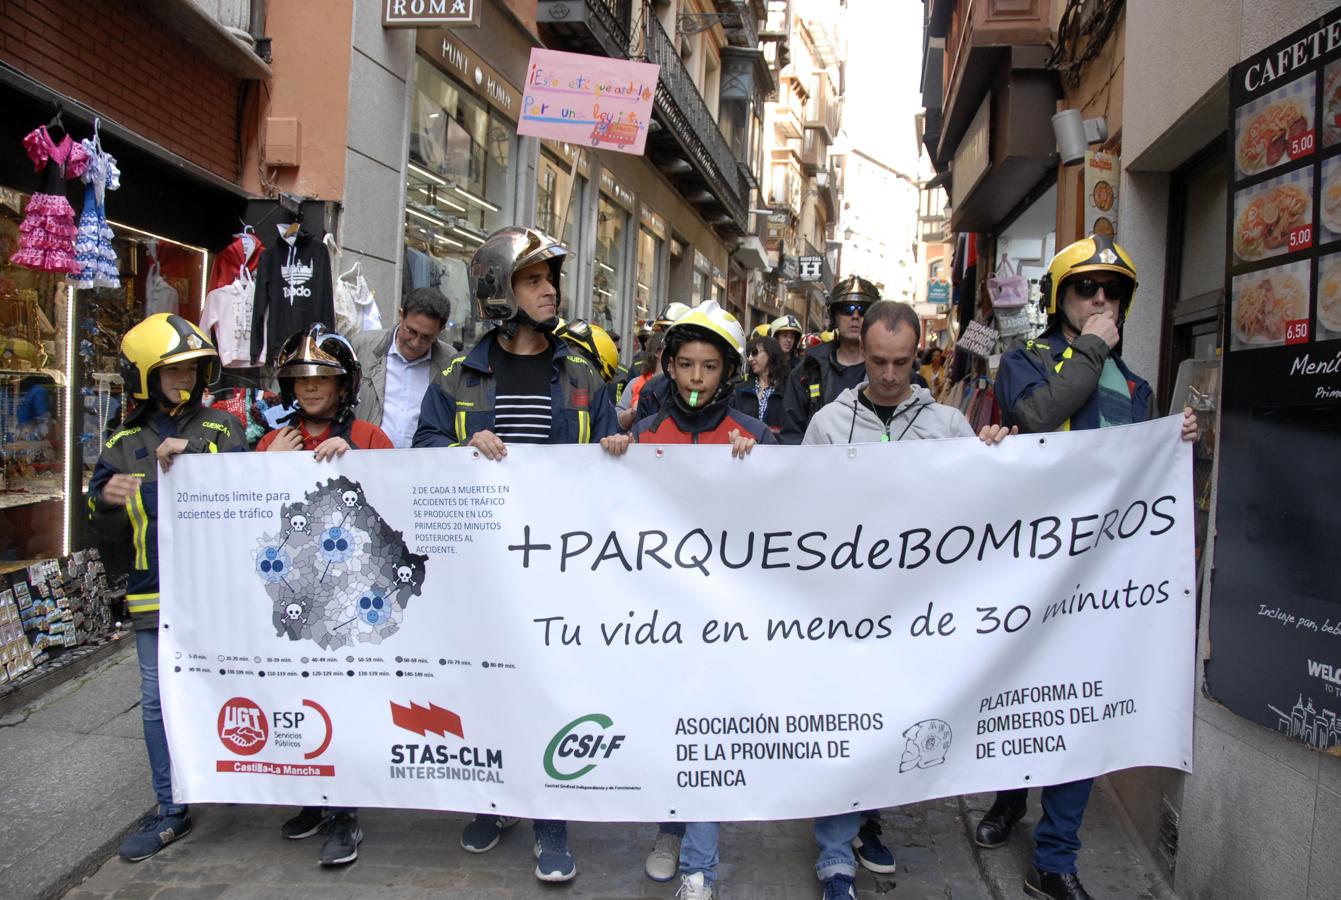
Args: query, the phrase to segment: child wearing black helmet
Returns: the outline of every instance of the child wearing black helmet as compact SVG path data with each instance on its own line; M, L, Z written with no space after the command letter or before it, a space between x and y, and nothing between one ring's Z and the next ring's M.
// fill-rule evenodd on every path
M319 462L341 456L350 449L392 449L395 445L379 427L354 416L361 379L361 368L348 340L317 323L287 339L277 357L276 372L283 404L294 409L286 419L286 426L263 436L256 450L312 450Z
M317 323L287 339L276 358L277 374L284 406L294 408L284 427L266 434L257 445L257 451L311 450L319 462L341 456L350 449L392 449L395 445L379 427L354 416L361 376L360 366L348 340ZM328 834L319 855L322 866L344 865L356 861L363 837L356 808L304 807L299 813L282 824L281 835L295 841L324 831Z

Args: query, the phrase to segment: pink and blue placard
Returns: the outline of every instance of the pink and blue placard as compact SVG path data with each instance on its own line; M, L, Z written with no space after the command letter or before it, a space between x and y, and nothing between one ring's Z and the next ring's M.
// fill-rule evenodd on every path
M524 90L524 99L518 129L519 134L638 155L644 154L659 70L656 64L618 60L605 57L534 48L531 53Z

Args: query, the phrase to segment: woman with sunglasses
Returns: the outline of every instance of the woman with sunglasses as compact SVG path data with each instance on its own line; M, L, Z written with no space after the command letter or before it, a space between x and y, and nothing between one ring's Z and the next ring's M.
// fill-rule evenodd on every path
M786 356L778 341L769 336L756 333L751 335L746 345L747 378L734 388L731 400L731 407L763 422L775 435L780 432L782 425L782 391L788 372Z

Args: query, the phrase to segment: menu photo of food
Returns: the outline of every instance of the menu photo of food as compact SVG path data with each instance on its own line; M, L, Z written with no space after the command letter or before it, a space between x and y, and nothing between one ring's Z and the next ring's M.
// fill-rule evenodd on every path
M1240 177L1256 175L1276 166L1309 156L1316 150L1314 123L1314 99L1317 73L1311 73L1239 108L1235 116L1235 161Z
M1302 260L1285 265L1235 277L1232 284L1231 350L1236 350L1308 342L1309 294L1309 261Z
M1316 339L1328 340L1341 338L1341 253L1319 258L1319 272Z
M1305 167L1256 186L1239 191L1234 195L1234 251L1240 261L1249 262L1304 249L1313 246L1312 168Z
M1319 212L1319 221L1325 233L1319 235L1319 243L1325 243L1341 238L1341 155L1323 162L1321 174L1322 179L1321 208Z
M1323 121L1322 128L1323 146L1331 146L1341 142L1341 59L1328 65L1324 71Z

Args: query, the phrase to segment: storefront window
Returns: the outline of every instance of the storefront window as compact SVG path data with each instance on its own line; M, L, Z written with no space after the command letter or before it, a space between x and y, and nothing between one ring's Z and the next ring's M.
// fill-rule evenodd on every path
M646 320L651 317L652 311L660 309L666 303L659 293L662 271L663 241L644 225L639 231L637 280L634 317L638 320Z
M544 147L541 153L537 179L536 226L547 234L557 236L571 252L576 253L580 234L583 209L582 199L588 180L579 174L573 184L572 166ZM576 260L572 259L561 271L560 292L562 303L561 315L570 315L575 285Z
M405 290L426 286L438 287L451 303L451 317L443 338L471 343L485 328L475 320L475 308L469 293L466 265L476 249L491 232L508 224L506 211L512 206L509 169L516 137L515 126L422 57L416 61L416 88L412 114L405 219L406 261L403 282Z
M86 488L104 441L121 426L125 409L119 365L120 340L127 331L151 312L173 312L197 322L204 292L207 252L143 232L112 220L119 287L76 290L66 277L10 264L10 256L18 249L20 214L27 196L0 188L0 559L30 559L63 555L82 503L77 495Z
M593 273L593 288L591 321L615 335L621 336L621 346L628 343L624 341L625 307L624 300L625 264L624 244L629 214L602 193L599 200L596 238L595 269Z

